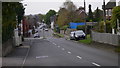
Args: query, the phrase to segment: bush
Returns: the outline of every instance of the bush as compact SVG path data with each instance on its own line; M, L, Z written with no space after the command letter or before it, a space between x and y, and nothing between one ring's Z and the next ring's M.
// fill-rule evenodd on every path
M65 30L70 26L66 25L60 28L61 30Z
M81 40L79 40L80 43L89 44L93 43L92 42L92 40L90 36L91 35L87 35L87 39Z
M101 21L99 24L98 28L99 27L98 33L99 32L104 32L104 21Z
M64 35L57 33L53 33L53 36L61 38L65 37L64 36Z
M77 28L77 30L81 30L85 31L85 25L78 25Z
M102 32L103 34L104 30L104 21L99 22L99 25L95 26L95 30L99 32ZM108 33L112 33L112 31L111 22L107 20L106 23L106 32Z
M111 22L110 21L106 21L106 32L108 33L112 33L112 29Z

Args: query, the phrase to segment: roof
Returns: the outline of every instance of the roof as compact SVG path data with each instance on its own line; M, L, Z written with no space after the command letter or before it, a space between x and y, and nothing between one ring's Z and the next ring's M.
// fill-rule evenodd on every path
M116 2L108 2L106 6L106 9L111 9L116 6Z
M116 1L110 1L106 4L105 8L107 9L111 9L116 6ZM103 4L102 7L103 9Z

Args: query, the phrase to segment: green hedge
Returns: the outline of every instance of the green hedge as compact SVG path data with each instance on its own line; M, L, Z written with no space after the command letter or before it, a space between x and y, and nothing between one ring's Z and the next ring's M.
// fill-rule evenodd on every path
M77 28L77 30L85 30L85 25L78 25Z

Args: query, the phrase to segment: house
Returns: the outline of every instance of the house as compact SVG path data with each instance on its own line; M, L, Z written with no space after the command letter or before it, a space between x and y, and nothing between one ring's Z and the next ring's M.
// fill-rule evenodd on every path
M87 15L85 11L84 7L78 7L80 8L76 10L77 16L78 14L81 20L82 18L82 20L86 18Z
M27 20L26 21L26 17L24 17L22 22L23 32L23 36L28 37L30 35L28 34L29 28L29 24Z
M105 6L106 15L106 19L109 20L111 19L112 14L112 10L116 5L116 0L110 0ZM101 7L104 9L104 6Z

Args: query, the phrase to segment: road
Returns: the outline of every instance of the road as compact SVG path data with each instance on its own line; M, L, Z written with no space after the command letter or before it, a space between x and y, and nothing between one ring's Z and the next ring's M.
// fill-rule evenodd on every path
M29 43L30 47L31 48L27 49L26 55L24 55L25 57L21 63L22 66L99 66L97 67L102 66L118 66L118 54L113 52L110 52L99 49L94 48L86 46L83 44L73 41L64 39L65 38L56 38L52 36L52 30L48 30L50 31L45 31L43 35L43 32L41 32L41 36L45 35L46 39L40 39L34 38L36 39L30 38L25 40L30 40Z
M73 41L67 40L66 40L63 38L56 38L52 37L52 31L50 30L44 32L44 37L45 35L46 39L40 39L32 40L31 48L27 59L26 58L26 63L23 65L27 66L31 65L32 66L117 66L118 64L118 54L114 53L110 53L102 50L100 50L90 47L84 45ZM41 31L41 36L43 36L43 34Z

